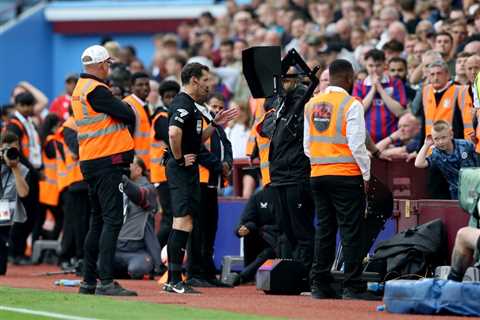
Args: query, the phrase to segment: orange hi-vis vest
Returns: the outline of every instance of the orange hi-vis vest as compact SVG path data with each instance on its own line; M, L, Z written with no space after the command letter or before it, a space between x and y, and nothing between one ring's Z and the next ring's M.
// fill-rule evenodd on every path
M88 101L87 97L96 87L101 86L108 88L104 83L88 78L80 78L77 83L72 96L72 107L76 124L78 128L79 156L80 161L93 160L129 151L134 149L134 142L128 130L127 126L104 113L99 113L94 110Z
M68 185L70 185L76 182L79 182L85 180L81 172L80 166L78 158L69 148L63 138L62 140L65 156L65 161L67 173L67 177ZM64 122L63 126L72 130L78 133L78 129L76 126L75 121L73 117L70 117Z
M15 118L8 119L8 123L11 123L16 125L21 130L22 134L22 135L20 143L21 144L21 148L20 152L24 155L24 157L28 159L30 154L29 146L30 142L29 137L25 128L23 124L19 120Z
M210 173L208 169L207 168L200 165L199 166L199 177L200 183L206 183L208 184L210 176ZM211 145L211 137L210 137L204 142L204 146L210 151ZM207 127L209 125L208 124L202 116L202 125L203 129Z
M161 183L167 181L165 165L162 165L163 160L166 150L167 146L166 142L161 141L155 139L155 131L154 127L157 120L161 117L168 118L168 113L164 112L160 112L152 119L152 125L150 131L150 179L152 183Z
M65 188L69 186L68 175L67 167L65 159L63 158L58 146L58 145L62 145L65 150L65 146L63 142L64 137L63 132L64 127L63 126L58 129L56 134L57 138L56 143L58 144L55 149L56 149L56 156L57 178L57 183L58 193L62 192Z
M255 137L258 147L260 162L260 169L262 178L262 182L265 187L271 182L269 169L269 159L270 145L271 139L260 134L264 120L270 113L275 112L275 109L271 109L261 117L259 121L254 128L255 130Z
M132 94L122 100L129 104L134 109L136 117L136 122L134 136L135 151L136 155L142 159L149 170L150 166L150 156L149 152L150 140L150 128L149 117L144 108L137 97Z
M262 118L265 113L264 105L265 101L266 100L262 98L260 99L252 99L251 102L254 106L254 121L251 129L249 135L246 148L246 154L249 158L252 155L255 148L256 143L255 138L256 134L255 132L255 128L258 123Z
M307 104L305 108L305 115L309 122L309 143L311 170L311 177L331 175L346 176L354 176L361 175L361 171L353 156L346 139L346 115L355 100L352 96L341 92L331 92L320 94L312 98Z
M423 88L422 97L425 119L425 134L430 135L434 123L439 120L444 120L452 125L457 104L461 112L464 129L464 139L470 139L470 134L474 133L472 121L472 99L468 91L468 86L464 86L453 84L444 92L440 101L437 105L433 88L431 85L427 85Z
M56 158L51 159L47 157L43 147L42 150L42 160L44 168L43 172L45 178L39 181L39 202L43 204L53 206L57 206L59 201L59 196L57 176L57 163ZM53 141L56 150L56 134L51 134L46 137L45 146L49 143Z

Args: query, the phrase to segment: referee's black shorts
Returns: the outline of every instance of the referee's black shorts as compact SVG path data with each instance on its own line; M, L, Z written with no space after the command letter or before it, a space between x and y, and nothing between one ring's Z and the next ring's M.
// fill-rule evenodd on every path
M167 168L166 172L171 195L171 199L173 215L175 217L183 217L189 215L193 216L196 211L200 209L201 190L200 192L199 172L198 165L196 164L186 167L179 167L173 158L170 158L167 163Z

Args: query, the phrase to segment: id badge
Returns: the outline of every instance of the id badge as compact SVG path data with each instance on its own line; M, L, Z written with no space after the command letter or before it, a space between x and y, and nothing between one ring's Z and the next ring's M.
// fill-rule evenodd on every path
M0 200L0 225L2 225L11 224L13 215L13 206L12 206L10 201L6 200Z

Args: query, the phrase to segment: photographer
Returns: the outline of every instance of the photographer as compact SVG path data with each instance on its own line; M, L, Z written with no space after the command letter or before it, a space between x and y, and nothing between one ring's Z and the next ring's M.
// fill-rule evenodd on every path
M0 171L1 176L0 185L0 275L5 275L7 267L7 258L8 254L6 245L9 238L11 226L14 222L18 223L22 223L26 221L27 217L23 204L19 201L19 197L24 198L29 194L29 188L25 178L29 171L28 168L19 162L19 140L17 136L10 132L5 132L0 139L0 158L1 156Z

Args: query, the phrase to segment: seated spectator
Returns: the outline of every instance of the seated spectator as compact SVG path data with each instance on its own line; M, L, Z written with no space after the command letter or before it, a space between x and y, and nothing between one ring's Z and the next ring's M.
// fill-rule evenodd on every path
M244 270L233 279L233 285L237 285L248 282L253 281L256 273L258 269L266 260L275 258L276 254L277 236L278 233L275 221L272 194L268 187L259 191L250 197L245 207L235 232L238 237L244 238Z
M26 177L29 171L28 168L19 162L19 152L20 146L18 137L14 134L10 132L4 132L0 140L0 156L2 164L0 172L0 177L2 186L2 190L0 196L0 275L5 275L7 270L8 250L7 243L9 242L12 223L24 223L27 219L27 215L20 198L25 198L29 192L29 187L26 181Z
M399 80L388 76L384 73L385 65L385 55L381 50L373 49L367 53L365 57L368 76L363 82L357 82L353 90L352 95L362 100L365 111L365 119L367 128L374 141L377 142L391 134L397 129L397 119L405 110L407 102L404 84Z
M116 272L120 275L128 274L132 279L143 279L144 276L151 273L155 270L159 270L162 264L160 255L161 249L155 232L154 221L154 215L158 211L157 194L155 187L150 183L146 177L147 172L145 164L140 158L135 157L133 162L130 166L130 179L123 175L121 188L124 195L124 210L125 214L124 223L120 231L117 243L117 249L115 255L115 262Z
M474 258L475 253L480 251L480 229L472 227L462 227L457 233L451 260L451 268L450 272L448 276L448 280L454 280L452 281L462 282L465 273L468 268L472 265Z
M397 130L389 136L380 141L376 146L384 155L392 159L408 159L410 154L415 153L420 147L419 135L420 131L420 124L419 122L412 113L408 112L400 117L398 124L398 130Z
M78 80L78 74L72 74L67 76L65 80L65 94L55 98L50 107L50 113L54 113L61 119L65 120L70 116L68 111L71 104L71 96Z
M478 156L475 152L475 147L471 142L461 139L454 139L452 129L449 123L443 120L439 120L434 123L432 129L431 134L426 137L425 141L416 158L415 165L418 168L435 168L439 170L448 182L451 196L451 199L458 199L458 188L459 172L461 168L468 167L476 167L480 165ZM426 156L432 146L434 147L430 156Z

